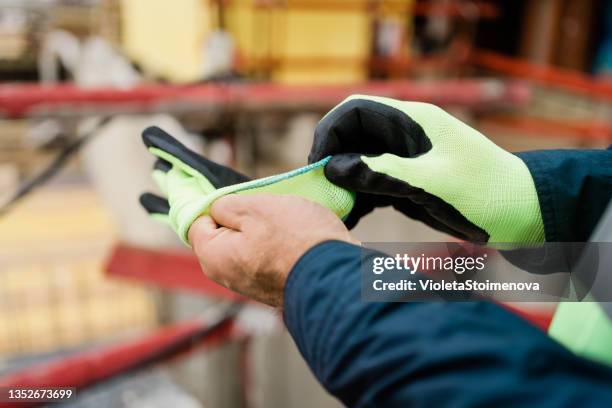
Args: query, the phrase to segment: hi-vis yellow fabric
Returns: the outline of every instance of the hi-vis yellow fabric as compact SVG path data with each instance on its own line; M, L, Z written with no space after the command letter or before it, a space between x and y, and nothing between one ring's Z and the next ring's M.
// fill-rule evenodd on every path
M330 158L324 159L318 162L289 172L253 180L216 189L204 176L161 149L151 147L148 151L174 165L168 172L154 170L154 179L163 193L167 195L170 208L167 220L183 242L189 245L188 238L188 232L191 225L199 216L208 214L212 204L216 199L229 194L253 194L264 193L294 195L303 197L327 207L339 217L344 219L350 212L354 203L354 194L329 182L324 175L324 167Z
M520 158L500 148L482 134L434 105L416 102L408 102L380 97L355 95L344 102L354 99L365 99L387 105L405 113L423 129L432 146L430 150L416 157L407 158L388 153L373 157L362 156L361 160L374 172L381 173L421 189L451 205L471 222L487 232L491 243L536 243L544 241L544 228L536 189L528 168Z

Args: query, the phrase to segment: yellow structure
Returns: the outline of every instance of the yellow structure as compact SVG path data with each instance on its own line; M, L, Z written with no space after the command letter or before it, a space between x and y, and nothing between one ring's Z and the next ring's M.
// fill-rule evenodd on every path
M232 34L236 42L239 60L248 71L261 72L270 72L272 80L287 83L328 84L358 82L367 78L372 32L372 20L367 11L367 0L294 1L274 2L266 6L258 5L251 0L233 0L227 10L226 17L227 28Z
M121 0L123 44L130 57L139 63L149 72L175 82L187 82L201 79L206 40L214 30L221 28L229 32L235 43L237 71L287 84L335 84L360 82L368 77L375 17L392 15L404 20L412 0L226 0L220 14L217 1L205 0Z
M145 71L153 75L175 82L190 82L199 80L202 75L203 58L205 41L211 30L210 8L207 1L199 0L121 0L120 6L121 16L122 44L129 57L142 66Z

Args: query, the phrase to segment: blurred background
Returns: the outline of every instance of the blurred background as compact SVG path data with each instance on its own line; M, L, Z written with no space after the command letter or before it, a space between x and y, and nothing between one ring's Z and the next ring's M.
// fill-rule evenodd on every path
M264 307L249 304L238 313L229 306L242 301L203 277L195 260L169 229L148 219L136 200L143 190L154 190L149 176L153 160L141 144L140 133L146 126L157 125L212 159L257 178L304 165L316 123L324 113L353 92L437 103L510 151L546 148L600 148L612 143L612 0L63 0L0 0L0 385L60 385L78 387L78 397L65 406L156 407L334 407L338 405L316 383L283 328L280 317ZM443 241L449 238L388 210L379 210L360 223L355 232L359 239L370 241ZM546 326L553 305L517 305L536 324Z

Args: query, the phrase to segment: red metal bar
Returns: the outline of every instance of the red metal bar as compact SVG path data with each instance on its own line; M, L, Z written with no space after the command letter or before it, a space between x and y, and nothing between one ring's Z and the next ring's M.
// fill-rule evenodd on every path
M261 9L279 9L325 11L347 11L366 10L372 13L376 13L379 9L383 9L387 13L409 13L421 16L446 16L455 17L460 16L464 17L493 18L499 17L499 9L495 4L485 1L472 1L468 2L455 0L441 4L437 2L429 0L428 1L406 2L399 1L382 3L377 1L340 1L318 0L293 0L289 2L281 0L255 0L254 6Z
M228 103L229 93L221 86L176 86L156 84L147 84L127 89L115 88L80 88L72 84L46 85L28 83L30 84L0 84L0 112L5 115L14 118L43 112L52 114L64 111L73 111L77 112L86 108L115 107L136 108L144 110L151 109L162 102L180 100L197 91L197 96L204 101L213 101L218 104Z
M233 91L239 107L266 107L271 105L279 107L300 107L327 108L332 107L351 94L366 94L390 97L405 100L421 101L444 105L478 106L494 104L524 104L530 100L530 90L525 84L518 82L502 82L495 80L468 80L416 81L397 80L399 81L376 81L361 85L349 86L287 86L268 84L254 84L247 87L234 87Z
M445 16L470 18L493 19L498 18L500 14L498 7L493 3L485 1L472 1L466 2L462 1L442 2L444 3L429 1L417 1L412 8L415 15L426 16Z
M196 258L190 252L182 251L163 251L140 248L121 244L114 248L106 264L106 272L110 275L160 286L167 289L189 291L198 293L217 298L235 301L244 301L244 298L214 282L205 276Z
M205 324L200 319L171 325L144 337L89 351L76 354L46 363L33 365L0 378L0 387L18 388L39 387L74 387L78 389L89 386L122 373L178 341L193 335L205 328ZM202 347L212 348L230 341L242 340L246 337L236 329L231 319L228 323L219 326L207 336L182 352ZM14 406L18 407L35 406L41 404L32 402L28 403L19 402L13 405L0 403L2 407Z
M386 96L399 99L421 101L444 105L457 105L477 107L500 105L522 105L530 101L529 87L523 82L472 79L468 80L396 81L375 81L353 85L290 86L268 83L203 84L184 86L153 84L144 84L128 89L105 88L101 89L83 89L70 84L47 86L35 84L0 84L0 114L14 118L36 115L59 115L69 113L73 115L91 115L96 109L117 108L132 111L149 111L166 108L169 103L177 104L179 108L186 104L193 106L210 106L220 109L268 109L273 108L306 110L313 109L319 110L331 108L349 95L357 93Z
M560 120L523 116L519 117L501 116L488 116L480 122L481 126L488 125L498 126L511 129L516 133L531 134L558 138L561 137L571 137L586 140L600 141L604 143L609 143L612 139L612 123L593 121Z
M554 310L539 310L519 308L515 304L511 305L507 304L502 304L505 308L521 317L542 330L546 332L548 329L552 320L554 314Z
M574 92L584 93L599 98L606 100L612 99L612 81L609 80L599 79L581 72L544 65L540 65L532 63L523 59L513 58L489 51L478 50L473 52L471 59L472 63L478 66L511 76L526 79L561 88Z
M238 299L245 300L232 292L211 281L204 276L196 259L190 254L186 252L164 251L158 251L122 245L118 245L114 250L107 265L108 272L111 276L130 279L168 289L193 291L215 297L232 300ZM552 317L552 313L545 311L522 310L517 307L504 305L509 309L539 327L546 329Z

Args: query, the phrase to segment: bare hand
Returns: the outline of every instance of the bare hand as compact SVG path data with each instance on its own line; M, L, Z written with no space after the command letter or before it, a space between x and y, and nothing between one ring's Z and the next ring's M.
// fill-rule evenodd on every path
M250 195L242 195L232 194L219 199L211 206L211 216L202 216L193 223L189 232L189 239L205 274L210 278L229 289L272 306L282 306L285 282L290 271L297 261L308 249L321 242L328 240L339 240L355 242L342 222L331 211L320 205L296 196L264 194Z

